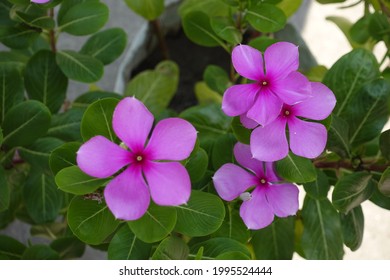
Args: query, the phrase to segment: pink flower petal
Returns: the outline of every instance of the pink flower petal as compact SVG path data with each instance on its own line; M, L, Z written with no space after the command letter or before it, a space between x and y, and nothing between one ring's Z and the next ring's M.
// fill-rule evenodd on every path
M278 182L282 180L276 173L275 166L274 162L266 162L265 165L265 175L268 181L268 182L272 183L273 182Z
M82 145L79 149L77 153L77 164L82 171L87 174L94 177L103 178L109 177L118 171L123 167L128 164L132 163L132 153L120 147L116 144L110 141L102 136L95 136Z
M312 97L311 97L299 103L294 105L294 114L298 116L315 120L322 120L326 118L330 115L336 104L336 98L331 90L321 83L317 82L311 82L312 93Z
M108 184L104 191L104 196L108 207L117 219L130 220L135 220L141 218L147 210L150 202L150 195L148 189L142 176L141 168L134 166L130 166Z
M47 3L51 0L31 0L32 3L42 4Z
M279 117L272 123L264 127L259 127L254 130L251 135L250 144L252 153L255 158L261 161L265 161L269 162L276 161L282 159L287 156L288 152L288 146L285 129L286 125L286 119L282 117Z
M284 79L276 81L271 84L271 88L272 92L276 95L285 103L289 105L296 104L294 103L300 102L307 99L311 97L311 86L309 80L302 74L298 72L292 72Z
M247 45L238 45L233 49L232 54L232 62L235 69L240 75L251 80L258 81L264 76L264 67L262 55L258 50Z
M253 120L247 117L246 114L242 114L241 116L240 114L240 121L244 127L248 129L252 129L258 126L259 126L259 124Z
M153 124L154 117L145 106L142 102L133 97L127 97L120 101L115 109L113 116L113 128L117 136L134 152L138 152L143 150L146 140L149 134Z
M274 184L276 185L271 185L267 188L266 192L266 196L270 206L271 206L275 215L279 217L285 217L295 215L298 210L299 206L298 196L299 192L298 188L292 184Z
M192 124L185 120L178 118L169 118L161 121L157 124L153 131L149 142L144 152L149 155L148 159L155 160L183 160L190 155L194 147L197 137L197 133Z
M252 198L242 203L240 210L240 215L248 228L253 230L257 230L266 227L271 224L274 218L274 214L266 198L265 193L265 187L257 187L252 193Z
M237 116L246 113L253 104L255 100L257 93L260 88L257 84L243 84L239 85L234 85L228 88L225 92L223 96L222 105L222 109L226 115L231 116Z
M234 147L234 155L238 163L242 166L249 170L250 170L255 173L257 177L264 177L264 169L263 162L254 159L250 149L250 146L238 142Z
M285 78L289 73L293 71L297 71L299 64L299 56L298 47L291 43L285 42L279 42L272 45L267 48L264 54L266 73L267 77L271 77L276 80Z
M150 189L151 197L156 204L164 206L177 206L186 203L190 197L191 187L191 182L187 170L179 162L148 162L143 171Z
M270 91L266 88L262 88L258 95L256 100L253 106L249 110L247 114L248 118L252 119L261 125L265 126L274 121L279 115L283 105L282 101Z
M244 192L257 184L257 178L252 174L240 167L234 164L227 163L217 170L213 178L214 185L217 192L221 198L227 201L231 201L240 196Z
M327 130L322 124L310 122L303 121L295 117L291 117L293 118L289 118L288 123L290 139L290 147L292 152L297 155L308 158L314 158L320 155L324 150L326 145L327 139Z

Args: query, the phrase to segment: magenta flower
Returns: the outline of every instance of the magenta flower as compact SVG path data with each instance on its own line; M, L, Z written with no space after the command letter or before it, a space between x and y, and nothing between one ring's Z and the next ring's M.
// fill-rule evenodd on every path
M103 192L107 205L117 219L135 220L143 216L148 208L151 197L156 204L166 206L176 206L188 202L191 190L191 185L188 173L184 166L178 162L188 157L194 148L197 132L191 124L183 119L175 118L164 119L156 125L148 142L147 140L154 121L153 116L143 104L135 98L127 97L120 101L115 109L113 116L113 130L129 149L125 149L102 136L95 136L82 145L77 153L77 163L81 170L91 176L101 178L112 176L124 167L126 168L108 184Z
M50 2L52 0L31 0L32 3L43 4Z
M251 150L254 158L263 161L276 161L282 159L287 156L290 147L291 151L296 155L308 158L314 158L320 155L325 148L327 140L327 130L323 124L305 121L297 117L299 117L316 120L322 120L329 116L336 104L336 100L334 95L331 90L321 83L311 83L312 93L311 97L299 103L292 105L288 105L284 104L280 114L273 122L266 126L259 126L254 121L242 116L241 121L246 128L255 128L251 135L250 142ZM286 134L286 124L288 125L289 141L288 145Z
M228 163L222 166L215 174L213 178L214 185L219 195L223 199L227 201L231 201L239 197L244 200L240 208L240 215L247 227L254 230L260 229L265 227L272 223L275 215L279 217L285 217L296 214L299 206L298 197L298 189L295 185L288 183L282 183L280 179L275 172L273 162L262 162L253 158L249 146L237 142L234 148L234 154L236 159L239 164L247 169L246 170L234 164ZM253 191L249 193L246 192L254 187Z
M264 53L264 60L261 52L247 45L240 45L234 48L232 55L232 63L237 72L242 76L251 80L255 81L255 83L235 85L227 89L224 94L222 104L222 109L226 115L231 116L245 115L249 118L264 126L268 124L277 118L282 108L283 103L291 105L310 97L310 84L306 77L297 71L299 64L299 60L298 47L290 43L284 42L279 42L268 47Z

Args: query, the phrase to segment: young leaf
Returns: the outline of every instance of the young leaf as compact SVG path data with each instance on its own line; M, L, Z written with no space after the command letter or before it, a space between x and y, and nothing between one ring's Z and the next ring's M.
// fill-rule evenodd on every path
M164 9L164 0L124 0L128 7L133 10L133 11L147 20L151 21L156 19L163 13Z
M204 82L197 82L195 85L195 94L198 101L199 105L205 105L213 103L221 104L222 102L222 96L217 92L209 88L209 86Z
M250 24L257 30L261 32L275 32L282 29L286 23L286 16L281 9L274 5L268 4L262 4L258 5L253 5L248 9L246 17Z
M341 223L343 232L343 236L345 245L351 249L352 251L356 251L360 246L362 242L364 230L364 217L363 212L361 206L357 206L351 210L348 214L340 214L341 218Z
M315 180L317 176L316 171L312 162L308 159L301 157L297 156L294 154L290 153L287 157L276 163L276 168L279 175L284 179L288 181L298 183L302 183L311 182Z
M189 253L189 249L187 245L182 239L173 236L169 237L168 237L160 243L152 257L152 260L186 260L188 257Z

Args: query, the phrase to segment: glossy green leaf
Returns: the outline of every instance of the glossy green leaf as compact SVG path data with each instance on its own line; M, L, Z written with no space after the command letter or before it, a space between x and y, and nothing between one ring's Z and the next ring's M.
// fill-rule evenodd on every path
M385 209L390 210L390 197L388 197L384 195L376 188L375 187L372 196L370 197L370 201L374 203L376 205L380 207Z
M364 44L365 43L369 40L370 36L370 34L368 28L369 23L370 19L369 15L361 17L356 23L354 23L349 31L351 38L356 42L360 44Z
M8 259L13 260L21 259L23 254L26 249L26 246L15 239L10 237L11 236L4 235L0 235L0 256L6 256Z
M59 22L63 20L63 18L71 8L78 4L86 2L99 2L99 0L65 0L67 1L59 0L62 1L61 4L61 5L57 15L57 21Z
M23 197L26 208L29 215L37 224L46 223L54 221L57 217L62 205L63 194L57 187L52 176L46 174L35 169L31 169L29 175L26 182L23 188Z
M216 0L185 0L187 1L183 1L179 8L179 13L182 18L190 12L199 11L206 13L209 17L225 17L229 16L230 11L230 7L223 2L224 1Z
M240 44L243 38L241 33L237 27L236 28L235 22L231 19L224 17L212 17L211 20L211 26L216 35L222 39L234 45L239 44Z
M370 197L373 191L374 187L370 183L371 176L369 173L361 171L363 172L358 172L341 177L335 186L334 190L332 194L332 202L335 208L342 212L346 213L355 207L359 205Z
M73 194L78 195L83 195L88 194L93 192L99 188L105 185L111 178L98 178L92 177L82 172L78 166L69 166L71 167L66 167L58 172L55 177L55 181L57 185L62 191Z
M186 260L188 257L189 253L189 249L187 245L182 239L172 236L171 236L162 241L157 248L152 257L152 260Z
M337 27L341 30L348 41L353 48L355 48L359 47L359 43L358 45L355 40L353 40L351 36L350 31L352 27L353 26L351 21L348 19L344 17L338 16L329 16L325 18L337 25Z
M234 160L233 149L237 141L233 135L229 133L229 134L219 136L216 140L212 152L212 165L215 171L216 170L220 168L220 167L226 163L230 163L234 162Z
M3 141L4 145L11 147L22 146L26 146L32 143L37 139L46 134L51 122L51 115L49 109L43 104L37 101L32 100L28 100L13 107L8 111L4 118L3 125L2 125L4 137Z
M249 45L255 48L264 53L265 50L271 45L279 41L275 39L270 37L263 36L259 36L259 37L252 39L249 43Z
M224 237L236 240L241 243L246 244L250 238L250 231L248 230L241 217L238 210L235 209L228 205L228 210L227 208L225 219L220 228L216 232L212 234L212 237Z
M126 47L127 43L127 35L125 31L120 28L112 28L97 33L90 37L84 45L80 51L80 53L84 54L89 55L101 61L105 65L112 63L114 61L122 54Z
M241 252L227 252L219 255L214 259L219 260L250 260L250 257L247 255Z
M84 110L80 108L73 108L63 113L53 115L51 125L47 133L48 136L55 137L65 141L81 141L82 139L80 131L80 127L82 118L84 113Z
M232 122L231 125L234 135L239 142L249 145L250 144L250 140L251 130L248 129L243 126L240 120L240 117L235 117Z
M227 73L224 69L219 66L215 65L208 65L205 70L203 74L203 78L209 88L218 93L223 94L228 87L232 85L232 84Z
M191 154L189 158L185 160L184 164L187 170L191 180L194 183L200 181L204 176L206 172L208 165L209 160L208 155L202 148L196 148Z
M330 184L327 175L322 171L316 168L317 178L315 181L303 184L305 190L307 194L316 199L326 198L330 189Z
M37 15L39 16L26 13L20 11L16 11L16 15L18 19L22 21L24 23L32 27L46 29L53 29L55 26L55 21L49 16Z
M388 18L388 16L384 13L374 12L376 13L371 14L369 20L368 25L368 29L370 34L374 39L379 40L377 41L382 40L387 37L387 41L389 38L390 24Z
M10 202L10 188L9 188L6 176L6 174L3 167L1 165L0 167L0 212L4 211L4 210L8 209ZM1 251L0 253L1 255Z
M286 23L286 16L281 9L274 5L268 4L262 4L260 5L252 6L248 9L246 17L250 24L257 30L261 32L275 32L282 29Z
M41 50L32 56L27 64L24 77L25 85L27 93L30 99L34 99L39 101L46 105L53 113L57 112L61 107L65 99L68 84L68 80L56 63L55 54L46 50Z
M386 196L390 197L390 167L386 167L388 168L384 171L378 184L378 188L380 192Z
M335 115L332 115L332 119L328 135L327 148L332 151L336 152L338 154L343 157L349 157L350 153L349 128L349 124L343 119Z
M60 51L56 53L56 60L58 65L66 76L70 79L86 83L92 83L98 81L103 76L104 68L103 63L89 55L82 54L72 51Z
M198 101L199 105L205 105L213 103L221 104L222 102L222 96L217 92L209 88L209 86L204 82L197 82L195 85L195 95Z
M276 163L277 172L279 176L288 181L298 183L303 183L315 181L317 176L315 168L313 164L309 159L297 156L294 154L290 153L287 157Z
M164 0L124 0L128 7L133 10L133 11L147 20L151 21L157 19L163 12L165 7L164 6Z
M115 231L119 224L119 220L116 220L108 208L106 204L95 200L84 199L83 197L77 196L72 199L68 209L67 218L69 226L73 233L82 241L88 244L97 245L103 243L107 237Z
M353 251L355 251L359 248L362 243L363 236L364 230L364 217L363 212L361 206L357 206L350 211L346 214L340 214L341 218L341 223L343 232L344 244L348 247Z
M90 91L83 94L77 97L74 101L72 105L73 108L85 108L87 107L94 102L105 98L113 98L118 99L118 100L122 98L122 96L116 93L112 92L100 91L101 90L97 91Z
M61 170L67 167L73 166L77 164L76 161L76 153L81 145L81 143L75 142L68 142L59 147L53 151L52 152L49 159L50 168L54 175L55 174L56 174Z
M104 26L108 20L109 16L109 11L108 7L104 4L99 2L91 1L86 2L77 4L68 9L58 20L58 27L60 31L66 32L73 35L79 36L91 34L96 32Z
M386 159L390 160L390 130L385 130L380 136L379 142L380 148L382 154Z
M83 256L86 247L85 244L75 237L73 236L69 236L65 237L62 237L57 239L52 242L51 241L50 247L54 250L59 254L60 259L73 259L80 258Z
M125 92L125 96L133 96L145 104L146 107L156 116L162 112L163 110L167 108L171 100L176 92L179 80L179 69L176 63L172 61L163 61L156 66L155 70L148 70L141 73L134 77L128 84Z
M29 59L30 58L26 55L17 50L11 50L9 51L0 51L0 69L1 69L6 66L6 67L10 67L15 69L19 71L19 73L22 73L24 68L27 63ZM17 85L23 85L23 82Z
M171 233L175 226L177 218L177 213L175 208L169 207L159 206L153 203L152 202L150 206L144 216L137 220L128 222L129 227L137 237L142 241L148 243L153 243L164 239L167 235Z
M294 227L295 217L290 217L277 220L267 227L260 230L255 231L251 241L256 258L256 259L271 260L279 260L284 259L288 260L292 258L294 251Z
M192 237L208 235L216 231L220 227L224 220L225 214L225 209L223 203L220 198L215 195L209 193L193 190L190 198L187 204L175 207L177 210L177 222L175 227L175 231Z
M279 8L283 11L287 18L295 14L295 13L300 7L303 1L304 0L283 0L275 6L277 6Z
M37 244L27 248L24 253L22 257L23 260L57 260L60 258L58 253L54 250L48 246L46 245Z
M116 138L112 128L112 119L114 110L119 101L119 100L112 98L106 98L97 101L91 104L87 109L84 114L81 124L81 134L85 142L94 136L99 135L103 136L112 141Z
M138 239L126 224L119 229L113 237L109 245L108 250L108 260L145 260L149 259L151 250L152 248L152 244L145 243Z
M0 26L0 41L6 46L13 49L25 49L32 45L35 40L39 37L39 33L35 30L22 25L16 26Z
M304 254L307 259L323 259L327 260L332 259L342 259L344 253L343 248L342 227L341 229L340 217L328 199L315 200L309 196L306 196L303 207L301 212L304 225L303 233L301 243Z
M328 70L325 66L321 65L318 65L311 68L307 71L306 70L305 75L310 81L317 82L322 82L323 79L325 75Z

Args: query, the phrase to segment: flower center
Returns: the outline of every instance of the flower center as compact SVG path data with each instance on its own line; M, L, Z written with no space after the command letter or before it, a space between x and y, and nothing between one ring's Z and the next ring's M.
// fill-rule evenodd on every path
M284 110L284 114L285 116L289 116L290 115L290 111L288 110Z
M139 155L139 156L136 157L136 159L139 163L140 162L143 160L143 157Z
M260 184L263 185L269 184L268 183L268 182L266 178L261 178L260 180Z
M267 81L263 81L262 84L263 86L267 86L268 84L268 82Z

